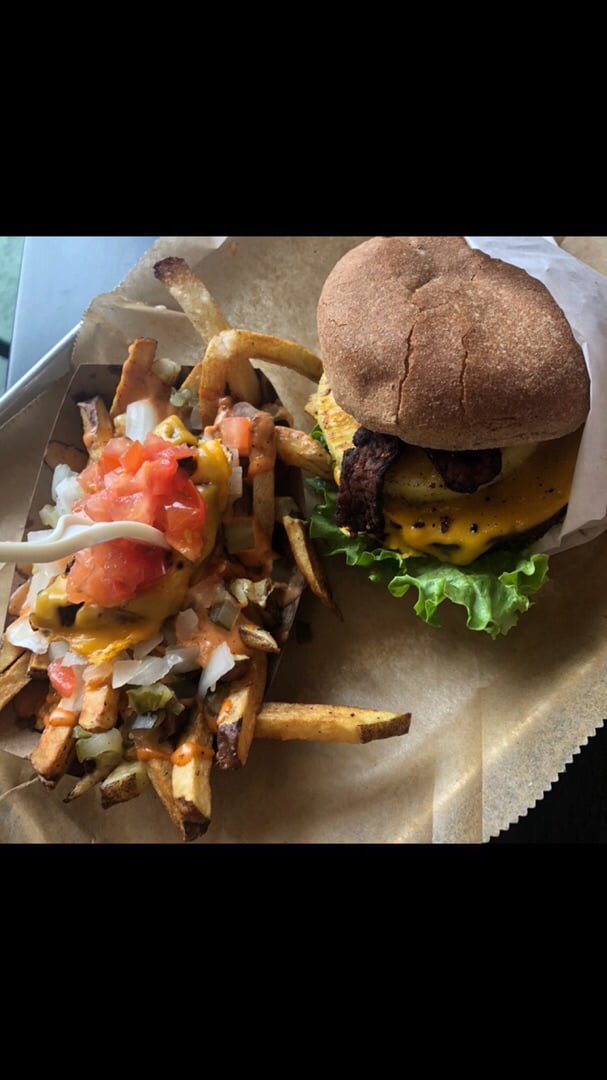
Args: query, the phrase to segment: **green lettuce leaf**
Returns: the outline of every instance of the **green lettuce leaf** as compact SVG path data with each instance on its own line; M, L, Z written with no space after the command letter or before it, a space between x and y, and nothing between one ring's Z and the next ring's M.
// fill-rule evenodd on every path
M307 482L322 499L311 515L310 536L320 540L326 555L343 555L348 565L366 567L371 581L384 584L393 596L402 597L412 586L417 589L418 597L414 607L416 614L430 625L440 627L436 609L446 600L464 606L467 612L466 624L469 629L488 632L492 638L507 634L518 621L518 616L532 606L531 596L537 592L547 578L548 560L546 555L504 551L490 551L468 566L455 566L426 556L406 557L377 545L373 538L365 536L349 537L336 526L334 518L337 487L315 477Z

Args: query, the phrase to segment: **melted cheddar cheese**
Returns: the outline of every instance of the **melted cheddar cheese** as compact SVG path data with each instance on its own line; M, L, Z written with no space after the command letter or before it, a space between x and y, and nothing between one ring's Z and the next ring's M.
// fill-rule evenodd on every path
M51 640L65 640L74 651L89 658L92 663L99 664L157 633L165 619L175 614L184 606L190 581L194 568L192 564L171 567L159 583L145 590L122 607L106 609L95 604L85 603L77 611L71 625L66 625L62 609L73 608L66 595L66 576L60 576L49 586L38 594L30 620L33 626L52 630Z
M500 539L524 533L550 518L565 506L568 501L580 438L579 432L557 440L542 443L517 471L465 497L441 502L436 505L410 503L388 497L383 501L386 533L383 543L388 549L399 550L406 546L458 565L467 565L489 549Z
M525 533L557 514L568 502L581 435L579 431L560 439L526 446L507 447L502 450L503 467L499 478L472 494L464 495L449 491L423 451L416 447L406 447L398 461L386 474L384 490L384 516L386 533L382 545L405 555L424 554L458 565L468 565L502 539ZM317 419L335 463L335 478L338 484L344 453L353 445L352 440L359 425L337 405L326 381L321 380L318 392L309 407Z

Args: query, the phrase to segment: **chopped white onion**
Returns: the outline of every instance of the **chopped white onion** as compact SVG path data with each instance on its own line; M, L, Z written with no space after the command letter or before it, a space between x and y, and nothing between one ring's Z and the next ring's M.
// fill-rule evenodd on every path
M132 650L133 656L135 660L140 660L146 657L158 645L163 641L163 636L162 632L159 632L152 637L135 645Z
M174 385L181 371L181 365L169 358L157 358L152 365L152 370L158 377L161 381L170 386Z
M243 471L241 466L232 467L228 487L228 499L233 500L241 498L243 493Z
M39 511L39 516L41 523L45 526L51 527L53 529L56 527L59 516L59 512L56 506L49 504L45 504Z
M26 603L32 608L39 593L44 589L59 575L63 572L63 564L55 562L46 564L37 564L36 570L31 579L26 599Z
M62 480L57 486L55 500L59 515L70 514L75 503L84 496L84 492L79 483L76 472L71 475Z
M44 540L54 532L54 529L46 529L42 530L35 530L28 532L27 537L27 541L33 543L37 543Z
M194 609L188 608L177 615L175 622L175 627L178 639L183 641L197 634L199 630L199 622L197 613Z
M125 685L142 686L154 684L164 677L170 670L170 665L164 657L149 657L143 660L123 661L114 664L112 683L113 688L118 688Z
M54 661L58 659L62 659L69 651L69 647L66 641L61 640L51 641L48 649L50 661Z
M199 431L203 429L203 423L199 403L198 400L192 408L189 421L189 426L192 431Z
M200 667L200 652L198 646L185 646L178 648L172 648L166 652L165 658L171 665L171 670L177 674L192 671Z
M44 655L48 650L49 643L48 639L42 631L33 630L27 616L22 616L10 625L5 633L6 638L10 643L16 647L22 647L38 655Z
M66 479L77 477L78 474L66 464L63 463L56 466L53 473L52 485L51 490L53 502L57 503L57 494L59 485Z
M88 659L85 657L73 651L68 651L62 655L62 665L66 667L81 667L84 669L88 664Z
M114 667L115 662L128 655L124 650L115 659L103 661L99 664L87 664L83 672L83 680L86 686L94 689L110 683Z
M206 666L201 675L198 688L198 700L203 701L208 691L215 689L217 682L235 666L235 660L226 642L222 642L212 653Z
M159 416L155 406L149 399L131 402L127 406L125 432L127 437L143 443L147 435L153 431L159 422Z

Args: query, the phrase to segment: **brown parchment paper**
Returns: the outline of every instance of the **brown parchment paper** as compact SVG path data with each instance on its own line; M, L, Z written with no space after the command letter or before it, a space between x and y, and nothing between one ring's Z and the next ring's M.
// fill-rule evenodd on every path
M272 699L367 705L413 712L410 735L364 747L255 742L246 769L232 775L215 770L214 821L201 844L244 842L472 843L486 841L531 808L602 722L607 703L605 620L607 616L607 535L552 558L550 578L534 607L507 638L496 641L465 630L462 612L441 610L442 631L428 627L412 614L410 596L397 601L363 574L332 558L327 564L336 597L346 619L341 625L312 598L304 597L299 616L310 624L311 639L305 645L290 641L270 693ZM159 338L159 352L192 364L201 353L201 342L151 273L153 262L167 253L182 255L195 265L232 324L288 337L316 350L315 307L323 280L340 255L364 237L243 238L162 238L115 293L95 299L87 313L71 363L121 363L128 343L137 333ZM13 792L0 803L0 839L6 842L180 842L151 789L134 802L102 812L94 791L68 808L61 802L72 781L66 779L50 794L37 783ZM0 461L10 480L3 499L2 537L17 538L21 533L46 440L65 389L65 380L0 428ZM31 778L26 734L0 726L0 793ZM267 370L279 393L301 422L311 423L302 408L312 387L307 381L273 367ZM601 270L607 265L607 241L602 238L566 238L563 244ZM12 567L0 572L0 611L11 579Z

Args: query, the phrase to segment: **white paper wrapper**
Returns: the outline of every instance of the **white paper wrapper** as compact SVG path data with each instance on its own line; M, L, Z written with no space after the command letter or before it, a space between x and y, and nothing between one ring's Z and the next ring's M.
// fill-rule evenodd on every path
M536 546L536 550L549 554L579 545L598 535L607 528L607 426L604 421L607 410L607 278L559 247L551 237L466 237L470 246L522 268L545 285L563 311L584 354L591 381L591 407L580 446L567 513L563 522L551 530Z

